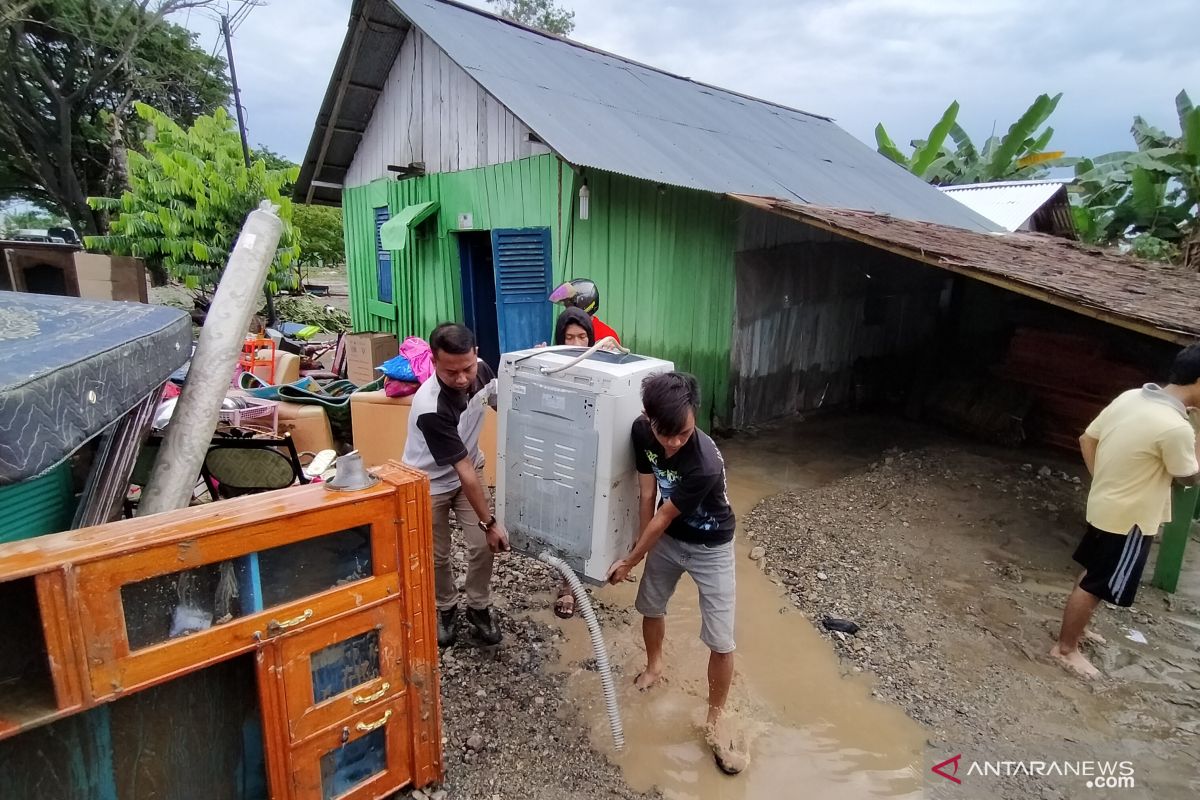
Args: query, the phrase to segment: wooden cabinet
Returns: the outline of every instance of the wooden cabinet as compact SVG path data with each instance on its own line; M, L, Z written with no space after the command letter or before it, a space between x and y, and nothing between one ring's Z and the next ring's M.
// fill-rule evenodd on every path
M322 732L292 751L291 770L293 797L297 800L357 800L361 798L379 798L411 782L411 761L408 710L401 697L374 709L361 712L344 723Z
M401 608L397 602L386 602L377 606L283 638L274 649L273 667L282 680L290 741L301 742L349 717L387 704L406 690L405 662Z
M408 785L423 787L442 779L440 719L428 483L422 474L388 464L377 487L343 494L315 486L300 487L0 546L0 598L19 611L0 621L0 679L0 731L0 757L9 736L242 655L255 660L269 793L276 800L379 798ZM5 637L36 640L22 658L5 658Z

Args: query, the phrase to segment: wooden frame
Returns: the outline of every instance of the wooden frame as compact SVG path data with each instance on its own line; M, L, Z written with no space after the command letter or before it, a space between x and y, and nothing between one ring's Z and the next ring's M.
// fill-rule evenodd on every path
M293 800L326 800L322 788L322 757L331 752L340 750L377 731L382 731L385 738L385 769L343 793L334 795L337 800L374 800L385 796L413 782L410 733L407 706L403 698L397 698L390 703L364 711L346 720L344 725L329 729L293 750L291 756L291 787Z
M404 637L400 604L393 600L368 608L301 632L282 637L275 648L278 654L276 671L283 683L283 693L290 741L299 743L357 713L383 705L404 692L406 687ZM311 656L328 647L374 630L379 636L378 675L319 702L315 701Z
M399 583L395 575L394 526L377 522L389 516L388 502L382 499L365 501L355 508L317 511L304 516L269 520L234 531L163 546L80 567L77 582L85 612L80 617L89 660L92 691L96 699L105 699L170 678L180 672L255 649L263 641L295 627L312 625L337 614L399 593ZM199 632L132 651L128 638L121 595L122 586L186 569L218 563L358 526L370 526L373 576L356 582L353 593L338 587L234 619Z

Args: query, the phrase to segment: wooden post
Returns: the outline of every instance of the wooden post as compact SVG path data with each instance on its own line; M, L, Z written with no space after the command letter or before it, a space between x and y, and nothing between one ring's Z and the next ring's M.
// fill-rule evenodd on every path
M1174 486L1172 498L1172 521L1164 526L1158 552L1152 583L1156 587L1173 594L1177 588L1182 567L1185 548L1200 496L1200 487L1190 487Z

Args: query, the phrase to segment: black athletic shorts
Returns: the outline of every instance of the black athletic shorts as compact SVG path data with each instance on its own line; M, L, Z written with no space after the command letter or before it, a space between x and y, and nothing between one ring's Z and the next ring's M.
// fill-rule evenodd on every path
M1083 566L1086 572L1079 585L1087 592L1105 601L1126 608L1132 605L1148 555L1151 537L1145 536L1138 526L1134 526L1128 534L1122 535L1102 531L1089 524L1085 534L1074 554L1073 559Z

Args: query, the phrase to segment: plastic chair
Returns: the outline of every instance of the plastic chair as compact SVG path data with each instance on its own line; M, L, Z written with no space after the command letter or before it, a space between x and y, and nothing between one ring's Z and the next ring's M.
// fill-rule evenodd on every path
M310 482L302 467L297 449L289 434L279 438L266 439L254 438L223 438L214 442L205 456L202 472L213 498L227 498L284 488L295 483L306 484Z

